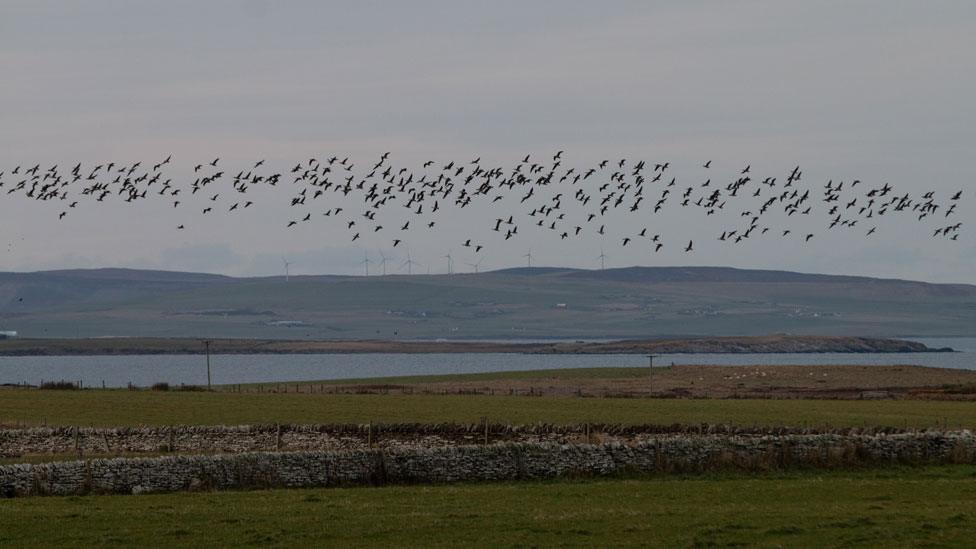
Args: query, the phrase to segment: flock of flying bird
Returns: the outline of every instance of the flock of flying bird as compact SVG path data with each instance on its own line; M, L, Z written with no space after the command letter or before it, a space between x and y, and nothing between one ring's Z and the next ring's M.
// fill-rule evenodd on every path
M61 204L59 220L84 203L133 202L152 199L169 201L172 208L197 215L235 214L256 206L249 192L260 187L275 187L287 194L294 216L281 222L289 230L323 217L334 218L353 243L367 234L385 234L394 249L405 242L411 230L434 230L441 215L480 203L492 204L485 226L496 236L495 243L506 243L531 230L543 230L564 241L590 234L613 239L622 246L644 245L654 254L669 244L690 253L695 250L695 241L683 239L672 245L655 229L655 217L669 207L719 218L724 229L714 237L730 245L771 236L811 241L818 234L792 221L820 215L824 230L850 230L868 238L878 231L880 218L897 217L925 225L932 236L957 241L963 223L954 219L962 190L938 198L933 190L917 195L896 191L891 185L871 186L857 179L807 186L799 166L779 176L755 176L750 165L735 169L731 177L713 176L712 161L701 163L696 182L674 174L670 162L646 163L642 160L606 159L583 168L564 166L563 150L542 159L528 155L512 166L489 166L478 158L462 161L424 162L419 170L393 164L388 152L360 169L348 158L309 159L279 173L268 168L263 159L238 170L226 170L219 158L195 165L183 184L166 175L172 155L156 163L106 163L90 166L22 166L0 171L0 196L19 194L29 199ZM460 235L458 244L479 253L490 243ZM638 216L638 223L619 224L641 228L623 234L614 230L623 216Z

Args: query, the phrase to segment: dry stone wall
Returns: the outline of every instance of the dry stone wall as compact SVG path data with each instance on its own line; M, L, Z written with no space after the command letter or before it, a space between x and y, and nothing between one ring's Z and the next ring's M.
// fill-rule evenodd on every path
M100 429L68 427L37 428L0 430L0 457L7 458L36 455L63 455L67 454L100 456L147 453L211 454L274 451L325 451L382 448L419 447L423 448L490 443L554 443L565 444L607 442L636 443L665 434L680 435L713 435L862 434L896 433L901 431L890 429L828 431L790 428L755 428L721 425L624 425L602 424L554 425L483 424L366 424L203 426L178 426Z
M633 444L556 444L552 443L469 445L423 448L409 447L307 452L265 452L224 455L101 459L0 466L0 496L64 495L96 493L138 493L190 490L216 490L282 487L307 487L399 483L438 483L464 481L493 481L641 473L688 472L723 469L765 470L796 467L837 467L858 465L976 463L976 437L968 432L884 434L659 434Z

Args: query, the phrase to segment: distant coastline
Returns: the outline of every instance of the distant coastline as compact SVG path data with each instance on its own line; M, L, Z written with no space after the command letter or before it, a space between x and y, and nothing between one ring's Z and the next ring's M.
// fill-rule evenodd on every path
M217 354L332 354L357 353L512 353L535 354L716 354L743 353L761 354L784 353L895 353L954 352L950 347L932 348L918 342L899 339L837 336L796 336L777 335L749 337L704 337L673 339L635 339L594 342L576 341L518 343L465 341L367 340L284 340L262 339L210 339L210 353ZM204 339L190 338L121 338L50 339L14 338L0 339L0 356L60 356L206 354Z

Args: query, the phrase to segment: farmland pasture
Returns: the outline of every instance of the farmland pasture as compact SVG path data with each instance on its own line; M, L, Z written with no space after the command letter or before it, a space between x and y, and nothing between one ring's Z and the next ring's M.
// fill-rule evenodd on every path
M144 546L265 545L288 546L538 546L561 545L670 546L760 545L765 546L911 546L921 542L943 546L970 546L976 534L976 466L791 473L749 476L659 477L540 482L288 490L124 496L47 497L0 501L0 545L23 547L59 545L86 546L121 545ZM40 524L57 524L56 528L40 528Z
M824 427L886 426L903 428L950 427L976 428L972 402L905 400L796 400L593 398L461 395L334 394L256 393L102 390L46 391L27 389L0 389L0 425L131 426L139 425L218 424L418 422L428 423L447 422L476 423L484 416L497 423L529 424L541 422L562 424L575 423L673 424L726 423L745 425L778 425Z

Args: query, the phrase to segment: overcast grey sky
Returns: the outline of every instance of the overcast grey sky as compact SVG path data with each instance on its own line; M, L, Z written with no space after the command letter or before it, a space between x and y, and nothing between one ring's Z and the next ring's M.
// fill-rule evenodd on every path
M491 165L511 165L527 153L543 156L565 148L568 165L624 157L669 162L690 178L707 158L730 176L749 163L758 174L783 176L798 163L810 183L857 179L913 192L966 190L958 221L974 220L972 151L976 149L976 3L875 1L611 2L431 2L111 1L53 2L0 0L0 171L17 165L157 161L172 153L176 173L189 178L188 167L220 155L225 165L245 167L261 157L284 171L300 159L346 154L364 165L387 150L400 165L481 157ZM285 231L286 208L268 196L268 205L245 216L189 221L186 231L174 231L175 214L160 203L80 209L58 224L56 205L36 204L0 192L0 270L114 266L197 270L238 275L277 274L286 255L298 273L354 273L365 251L376 261L380 250L402 262L404 249L390 250L388 239L365 239L360 247L327 223ZM699 264L858 274L976 283L976 244L965 226L958 242L946 242L917 227L891 222L876 239L829 234L801 247L795 241L765 240L724 247L714 241L714 228L676 216L655 220L678 239L699 238L698 254L683 254L676 244L657 255L590 237L567 243L528 234L516 244L486 246L483 259L460 249L457 236L471 224L468 215L445 219L441 230L410 239L411 254L433 272L444 272L446 251L453 251L459 271L480 258L483 269L520 265L530 248L537 264L595 267L604 245L610 266Z

